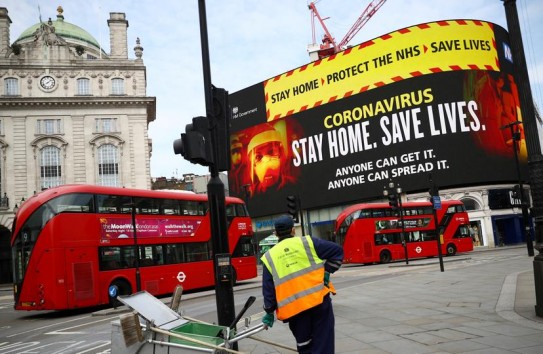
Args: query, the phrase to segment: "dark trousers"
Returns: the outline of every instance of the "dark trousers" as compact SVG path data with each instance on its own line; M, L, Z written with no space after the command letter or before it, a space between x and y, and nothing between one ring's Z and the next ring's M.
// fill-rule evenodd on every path
M304 354L334 354L335 346L335 337L334 332L335 320L330 295L326 295L322 304L307 310L293 317L288 320L289 327L296 340L298 352Z

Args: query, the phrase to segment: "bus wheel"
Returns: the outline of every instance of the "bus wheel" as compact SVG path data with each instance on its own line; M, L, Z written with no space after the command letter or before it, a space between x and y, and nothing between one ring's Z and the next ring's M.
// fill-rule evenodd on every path
M391 253L387 250L383 250L380 254L380 263L382 264L389 263L391 260Z
M456 254L457 250L455 245L453 244L448 244L446 249L447 255L448 256L454 256Z
M133 292L132 291L130 284L125 280L119 279L113 281L110 285L110 289L114 287L116 287L117 290L115 296L111 296L111 292L109 298L109 302L112 307L118 307L124 305L116 298L120 295L129 295Z

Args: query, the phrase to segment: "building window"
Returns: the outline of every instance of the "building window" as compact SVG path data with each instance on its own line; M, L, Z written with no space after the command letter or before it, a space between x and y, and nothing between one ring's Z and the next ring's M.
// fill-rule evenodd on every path
M60 154L60 149L54 146L46 146L41 150L40 157L41 181L41 188L45 189L61 185L61 177Z
M112 94L115 95L123 95L124 93L124 80L121 78L115 78L111 80L112 88Z
M109 133L118 132L117 125L117 119L115 118L97 118L96 121L96 132L99 133Z
M91 95L90 84L90 80L87 78L79 78L81 79L77 79L77 94L80 95Z
M471 211L482 210L482 208L480 204L475 200L471 198L463 198L459 199L464 203L464 205L467 211Z
M4 91L5 95L9 95L10 96L15 95L19 95L18 84L18 79L14 78L6 78L4 81Z
M98 180L99 185L108 186L119 186L119 184L118 150L114 145L109 144L105 144L98 148L98 166L99 182Z
M51 135L57 134L61 134L63 133L62 128L62 123L61 119L38 119L37 122L36 130L36 134Z

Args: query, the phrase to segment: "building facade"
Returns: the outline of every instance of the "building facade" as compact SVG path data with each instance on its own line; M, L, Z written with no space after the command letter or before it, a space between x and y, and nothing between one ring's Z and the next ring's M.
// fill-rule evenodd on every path
M37 23L29 27L12 42L10 38L10 19L7 8L0 7L0 243L0 282L8 279L9 238L15 210L28 197L44 189L64 184L92 184L151 189L150 162L152 143L148 136L148 124L155 120L157 99L146 95L146 68L142 59L143 49L138 38L134 48L134 59L129 58L127 38L128 21L124 13L111 13L107 23L110 35L110 53L106 53L96 39L86 31L64 20L63 8L57 7L57 19Z

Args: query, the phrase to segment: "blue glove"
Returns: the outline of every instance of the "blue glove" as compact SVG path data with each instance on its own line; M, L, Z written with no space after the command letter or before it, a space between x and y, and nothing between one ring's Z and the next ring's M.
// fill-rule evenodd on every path
M324 285L327 287L329 287L330 275L330 273L325 271L324 274Z
M264 327L265 329L273 327L274 319L274 314L272 313L267 313L263 316L262 321L264 323Z

